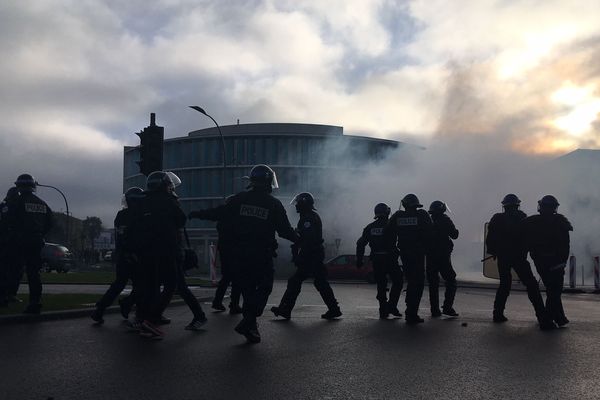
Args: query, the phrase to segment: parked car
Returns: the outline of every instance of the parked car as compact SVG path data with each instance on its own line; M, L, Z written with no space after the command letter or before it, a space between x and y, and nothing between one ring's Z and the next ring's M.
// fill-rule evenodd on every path
M72 254L66 247L59 244L50 243L46 243L41 252L42 262L42 270L48 272L54 270L57 272L62 272L67 273L73 264Z
M328 278L332 280L362 280L370 283L374 283L374 278L372 265L368 255L363 258L364 263L360 269L356 267L356 256L352 254L338 255L325 263L328 273Z

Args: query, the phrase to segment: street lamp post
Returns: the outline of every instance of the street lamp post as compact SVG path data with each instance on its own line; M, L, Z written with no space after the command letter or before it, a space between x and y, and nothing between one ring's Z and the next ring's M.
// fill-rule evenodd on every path
M65 203L66 209L66 213L67 217L66 222L66 237L67 245L70 245L70 227L69 212L69 208L68 203L66 197L62 191L56 187L49 185L45 185L37 183L37 186L51 188L57 191L63 198Z
M221 139L222 154L223 170L222 189L223 199L225 202L226 196L226 185L225 180L226 176L226 151L224 137L222 133L219 125L215 119L210 115L202 108L198 106L189 106L189 108L193 109L203 114L208 117L213 121L216 126Z

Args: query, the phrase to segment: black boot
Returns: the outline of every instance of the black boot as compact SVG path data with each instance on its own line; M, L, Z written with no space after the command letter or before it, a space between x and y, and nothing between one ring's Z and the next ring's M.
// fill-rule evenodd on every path
M281 305L277 307L276 306L272 307L271 310L276 317L278 316L282 317L287 320L291 320L291 311L286 307L282 305Z
M451 307L444 307L442 311L443 314L447 316L453 317L457 317L460 315Z
M441 317L442 314L439 308L431 308L431 316L432 318L436 318Z
M343 315L342 314L342 313L338 306L334 308L331 308L325 313L321 315L321 318L329 320L333 320Z
M498 323L502 323L508 321L508 319L504 316L503 311L498 311L494 310L493 315L493 322Z
M93 321L97 324L102 324L104 323L103 314L104 310L102 308L96 307L90 316Z
M243 310L242 309L239 305L231 303L229 307L229 313L230 315L234 315L241 314Z

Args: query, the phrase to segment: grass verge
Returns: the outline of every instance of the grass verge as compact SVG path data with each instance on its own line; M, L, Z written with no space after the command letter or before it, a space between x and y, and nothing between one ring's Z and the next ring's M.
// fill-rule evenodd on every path
M76 309L91 307L93 307L95 303L101 296L97 294L42 294L42 303L43 305L42 312ZM28 295L26 294L21 294L17 296L23 303L12 303L7 307L0 307L0 315L21 314L27 305Z

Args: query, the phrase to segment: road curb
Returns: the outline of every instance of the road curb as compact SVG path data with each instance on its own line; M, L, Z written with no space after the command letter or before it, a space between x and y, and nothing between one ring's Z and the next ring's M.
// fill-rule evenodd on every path
M93 307L83 308L68 310L43 312L39 315L23 314L13 314L4 316L0 316L0 325L12 323L32 323L50 321L79 318L84 317L90 317ZM113 314L120 313L120 306L111 306L105 310L104 314ZM173 300L168 306L179 306L185 304L184 300ZM199 302L203 302L212 300L212 297L202 297L197 298Z

